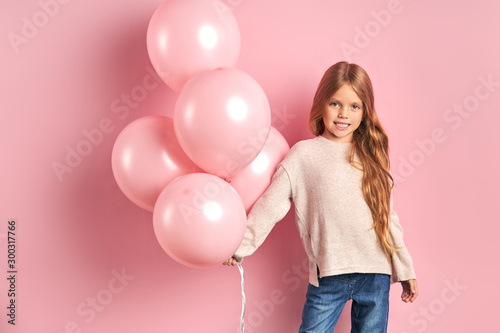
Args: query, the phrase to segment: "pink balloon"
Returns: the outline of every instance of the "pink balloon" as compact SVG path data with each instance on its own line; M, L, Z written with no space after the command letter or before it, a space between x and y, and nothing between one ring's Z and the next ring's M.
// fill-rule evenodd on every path
M269 133L271 122L270 106L263 90L257 82L249 75L242 71L232 68L222 68L214 70L205 71L192 78L184 87L179 95L175 106L174 117L174 128L180 144L188 156L201 168L207 172L226 179L235 175L251 163L262 149Z
M158 241L164 251L179 263L192 267L207 267L217 265L223 262L233 255L239 246L244 236L246 225L246 216L244 207L241 199L233 188L225 181L215 176L202 173L194 173L179 177L166 186L160 195L154 209L153 216L154 231Z
M137 119L124 128L115 141L112 153L112 168L115 179L123 193L133 202L142 208L152 212L157 198L165 186L176 177L193 172L201 171L184 153L175 136L172 119L159 116L148 116Z
M165 1L157 8L150 21L147 33L147 49L153 66L159 75L174 91L179 92L186 81L193 76L201 71L221 67L232 67L236 65L240 49L240 34L237 22L231 11L222 1L206 0L176 0L172 1Z
M272 178L278 166L285 157L290 148L286 140L279 131L272 127L263 149L251 164L231 179L230 183L239 194L243 201L247 214L254 204L270 185Z

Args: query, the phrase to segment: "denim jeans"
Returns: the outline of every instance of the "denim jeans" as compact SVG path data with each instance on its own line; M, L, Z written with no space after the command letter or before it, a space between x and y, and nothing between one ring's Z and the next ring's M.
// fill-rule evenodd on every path
M324 277L319 279L319 288L309 284L306 296L299 333L332 333L347 301L352 298L351 317L351 333L387 333L389 305L390 275L374 273L350 273Z

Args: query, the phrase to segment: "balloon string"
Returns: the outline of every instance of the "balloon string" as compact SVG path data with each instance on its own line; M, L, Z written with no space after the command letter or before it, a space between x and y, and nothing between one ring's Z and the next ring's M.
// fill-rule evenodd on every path
M244 328L245 330L244 323L244 317L246 309L246 299L244 291L244 271L240 263L238 262L237 261L237 265L240 272L241 277L241 281L242 301L242 309L240 323L241 328L241 332L244 333Z

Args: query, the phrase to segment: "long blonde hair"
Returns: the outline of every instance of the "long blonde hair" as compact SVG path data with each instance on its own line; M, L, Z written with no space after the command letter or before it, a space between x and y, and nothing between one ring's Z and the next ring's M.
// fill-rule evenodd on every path
M331 96L342 86L346 84L351 86L363 103L363 114L361 124L353 133L353 138L349 153L349 161L356 168L363 171L362 188L364 198L371 211L373 222L373 227L388 257L391 258L393 252L403 248L394 246L390 241L389 230L389 221L391 194L394 182L390 172L388 138L379 120L375 109L373 89L371 81L365 70L357 64L342 62L338 62L329 68L322 77L316 92L310 114L309 125L311 131L315 136L322 135L325 130L323 119L324 112ZM360 164L355 162L355 156L359 158Z

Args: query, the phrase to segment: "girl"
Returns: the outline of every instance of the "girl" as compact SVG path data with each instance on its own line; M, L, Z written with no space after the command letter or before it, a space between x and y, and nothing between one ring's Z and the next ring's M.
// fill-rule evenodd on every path
M393 179L389 170L388 139L375 111L372 83L367 73L358 65L340 61L326 71L320 82L314 98L309 121L310 129L316 138L301 141L294 145L277 169L268 188L255 204L248 216L247 228L243 241L233 257L226 261L224 265L234 265L244 257L252 254L263 242L275 224L288 213L292 199L295 205L296 224L309 260L309 282L299 333L307 332L324 333L333 331L346 302L352 298L351 319L352 332L374 333L387 331L390 285L398 281L403 285L402 302L412 302L417 298L418 290L412 259L403 241L403 231L392 205Z

